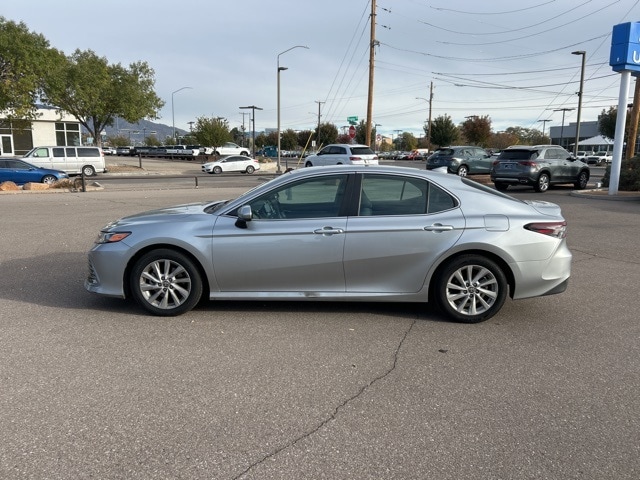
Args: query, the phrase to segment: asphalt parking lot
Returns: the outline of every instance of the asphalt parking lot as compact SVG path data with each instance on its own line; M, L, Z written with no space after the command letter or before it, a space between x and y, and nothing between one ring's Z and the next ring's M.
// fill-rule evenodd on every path
M2 206L0 300L0 479L76 478L125 479L343 478L394 479L640 479L640 326L638 310L640 202L573 197L563 188L552 189L541 197L561 205L570 227L568 241L575 258L570 288L561 295L506 303L499 315L477 326L448 323L424 305L384 304L227 302L206 304L179 318L151 318L129 302L97 297L85 292L86 253L101 226L118 217L165 205L234 197L242 188L221 186L111 191L107 184L102 192L0 195ZM541 198L529 190L517 190L514 196Z

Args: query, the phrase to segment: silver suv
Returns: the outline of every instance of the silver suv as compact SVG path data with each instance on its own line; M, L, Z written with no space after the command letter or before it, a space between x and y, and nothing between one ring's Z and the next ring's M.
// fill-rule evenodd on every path
M491 171L492 162L491 155L485 150L476 146L451 146L447 147L439 148L431 155L427 159L426 169L431 170L443 167L447 167L448 173L452 173L461 176L465 176L469 174L487 174Z
M306 159L304 167L334 165L378 165L378 157L367 145L353 144L331 144L324 147L314 155L310 155Z
M586 188L590 175L590 170L587 164L579 160L562 147L555 145L519 146L510 147L502 151L498 157L493 163L490 176L497 190L505 190L511 185L532 185L536 192L546 192L551 184L573 184L577 190Z

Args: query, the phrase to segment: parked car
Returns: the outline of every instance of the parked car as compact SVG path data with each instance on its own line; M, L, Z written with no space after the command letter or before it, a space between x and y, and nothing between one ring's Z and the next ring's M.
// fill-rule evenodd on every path
M133 146L120 146L116 148L116 154L120 156L129 156L133 154L134 148Z
M305 167L333 165L378 165L378 156L367 145L351 144L329 144L324 147L315 154L307 157L305 161Z
M566 223L558 206L549 202L518 200L467 178L405 167L358 166L330 166L298 169L274 178L233 200L177 206L126 217L104 226L88 254L89 273L84 285L88 291L112 297L133 298L146 312L161 316L179 315L193 309L200 300L313 300L383 302L433 302L452 320L473 323L488 319L499 311L507 296L520 299L564 292L570 275L572 256L565 241Z
M68 174L82 174L86 176L94 176L97 172L104 173L107 171L102 149L98 147L84 146L39 146L34 148L26 154L24 158L30 163L38 167L64 171Z
M465 176L469 174L487 174L490 172L492 163L491 155L485 150L479 147L473 146L453 146L436 149L427 159L426 169L430 170L445 166L447 167L449 173L453 173L461 176Z
M260 169L259 163L254 159L247 156L237 155L231 155L216 161L206 163L202 165L202 171L211 174L219 174L223 172L242 172L251 174L255 171Z
M117 151L115 147L102 146L102 150L105 156L106 155L116 155L117 153Z
M574 157L565 149L556 145L518 146L510 147L502 151L498 158L494 161L491 171L491 179L497 190L505 190L511 185L528 185L533 187L536 192L546 192L551 184L573 184L577 190L586 188L591 173L588 165Z
M239 155L250 156L250 150L246 147L242 147L232 142L227 142L223 145L218 147L214 147L214 154L219 156L234 155Z
M68 178L67 173L57 170L38 167L20 159L11 157L2 157L0 160L0 183L7 181L11 181L18 185L23 185L30 182L51 184L59 180Z
M596 165L607 164L612 162L612 156L611 152L602 151L598 151L587 156L586 159L586 163L589 165Z

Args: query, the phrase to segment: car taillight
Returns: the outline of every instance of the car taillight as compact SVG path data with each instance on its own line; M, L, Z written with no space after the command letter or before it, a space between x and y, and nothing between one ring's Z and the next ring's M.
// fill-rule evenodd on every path
M567 225L566 220L562 222L545 222L531 223L524 226L524 228L530 231L550 236L557 238L566 238Z
M498 165L500 162L500 160L494 160L492 164L494 167Z
M537 162L533 161L519 161L518 163L521 165L531 167L536 167L538 166Z

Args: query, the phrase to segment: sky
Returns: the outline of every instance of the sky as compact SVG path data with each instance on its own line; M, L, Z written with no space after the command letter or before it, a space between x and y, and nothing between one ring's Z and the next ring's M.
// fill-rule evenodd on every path
M321 121L334 123L340 130L348 125L347 116L366 120L369 83L369 51L372 9L370 0L179 0L111 0L107 2L32 0L3 0L0 14L8 20L25 23L30 31L44 35L51 45L69 55L77 49L93 51L115 65L146 61L155 72L155 90L165 102L158 122L186 130L200 117L224 117L231 127L251 129L252 110L239 108L255 105L255 131L277 128L278 107L277 66L287 68L280 73L280 129L311 130ZM608 66L613 25L640 21L640 0L488 0L480 3L467 0L376 0L372 123L377 124L377 133L392 137L406 131L420 137L428 117L430 88L433 84L432 119L446 114L458 125L471 116L490 116L495 133L513 126L542 130L561 125L564 108L564 125L576 122L582 57L571 52L585 51L582 121L594 121L602 110L618 104L621 77Z

